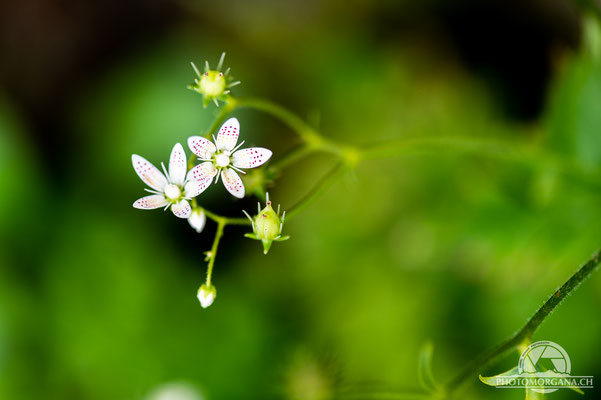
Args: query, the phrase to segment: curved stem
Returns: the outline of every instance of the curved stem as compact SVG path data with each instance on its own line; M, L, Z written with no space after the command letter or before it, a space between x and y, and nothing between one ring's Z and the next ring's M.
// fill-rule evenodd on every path
M251 225L251 222L246 218L236 218L223 216L215 213L205 208L203 208L206 216L210 219L217 223L222 223L225 225Z
M237 100L237 106L240 107L252 108L264 112L273 116L280 120L290 127L293 131L299 135L304 142L309 143L318 143L322 141L321 135L317 133L317 131L291 111L270 101L259 98L243 98Z
M467 137L442 137L404 138L367 146L358 146L338 143L327 138L296 115L287 109L267 100L255 98L236 99L235 107L248 107L264 112L278 119L290 127L305 143L304 155L313 152L327 152L335 155L343 160L350 166L354 166L364 160L401 155L415 152L446 151L478 154L493 158L543 166L553 168L566 175L588 185L599 187L601 180L600 174L587 171L573 161L525 144L518 144L496 140ZM289 160L284 157L279 167L275 161L273 166L281 168L295 161L300 157Z
M600 187L601 178L598 172L591 172L585 170L575 162L555 154L549 153L530 145L514 143L500 140L464 137L422 137L394 140L364 147L361 151L361 160L396 156L413 153L426 153L430 152L438 154L442 152L471 153L497 159L544 167L555 170L586 184L595 187Z
M330 183L332 183L337 174L342 170L344 163L339 162L327 173L323 176L320 180L307 195L306 195L298 202L288 211L286 213L286 221L294 217L303 210L311 203L319 197L323 193Z
M217 222L217 227L215 236L212 247L208 256L208 262L207 273L206 284L209 288L211 285L211 280L213 268L215 260L217 253L219 243L223 235L223 231L226 224L225 220L222 219Z
M239 101L235 98L230 96L224 106L220 110L212 124L204 135L206 139L211 139L211 136L217 133L217 131L229 115L229 114L235 110L238 106Z
M303 144L291 150L287 153L282 156L269 165L268 170L269 172L274 173L297 161L310 153L311 153L311 149L307 146Z
M558 289L553 293L545 303L541 306L522 328L508 339L493 349L481 355L468 364L459 374L445 385L446 391L453 392L458 388L466 381L480 372L484 368L498 358L529 340L538 328L563 300L569 295L587 278L596 270L601 262L601 248L587 261Z

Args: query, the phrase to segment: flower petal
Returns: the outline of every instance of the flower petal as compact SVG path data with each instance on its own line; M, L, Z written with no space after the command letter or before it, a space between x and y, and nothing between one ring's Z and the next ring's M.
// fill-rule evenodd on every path
M176 217L182 218L186 218L187 219L191 214L191 207L187 200L182 200L174 204L170 207L173 213Z
M164 188L167 184L167 180L165 176L152 164L144 158L138 155L134 154L132 156L132 163L135 170L138 175L142 180L142 181L153 189L162 192Z
M186 183L184 187L184 197L188 198L192 198L197 196L205 190L210 186L212 179L206 179L201 181L191 180Z
M238 198L243 198L245 193L245 189L242 181L238 174L234 170L230 168L226 168L222 170L222 180L225 187L232 195Z
M191 214L189 218L188 217L188 221L191 227L198 233L200 233L203 229L205 225L206 221L206 217L204 212L203 209L195 209Z
M235 146L237 142L239 134L240 128L239 121L235 118L229 118L221 127L219 131L216 139L216 143L217 149L222 150L226 150L231 151Z
M184 150L181 144L177 143L174 147L171 153L169 165L169 178L171 183L178 185L183 185L186 176L187 168L187 161Z
M163 195L151 195L139 199L133 203L133 207L139 209L154 209L166 206L168 202Z
M191 151L198 157L203 160L210 159L217 150L214 144L209 140L203 137L199 136L193 136L188 138L188 145Z
M239 150L235 152L232 156L232 162L235 167L240 168L254 168L259 166L263 164L270 159L272 155L272 151L268 149L259 147L253 147Z
M204 162L192 168L188 173L188 180L203 181L207 180L211 180L217 173L217 169L215 167L212 162Z

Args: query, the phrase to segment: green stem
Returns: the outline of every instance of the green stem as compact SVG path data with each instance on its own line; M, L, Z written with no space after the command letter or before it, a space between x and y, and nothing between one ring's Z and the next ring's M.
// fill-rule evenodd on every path
M222 219L217 222L217 227L215 236L209 257L207 271L206 285L209 287L211 286L211 280L213 268L217 253L219 243L223 235L224 228L226 225L226 221Z
M290 210L286 212L286 221L294 217L320 196L343 168L344 164L345 163L339 162L327 173L320 180L313 188L312 190L293 206Z
M243 108L252 108L269 114L280 120L291 128L294 132L298 134L303 141L308 144L319 143L323 140L321 135L307 123L292 112L285 108L267 100L256 98L243 98L237 100L237 106Z
M500 140L463 137L427 137L423 138L406 138L368 146L361 151L361 160L396 156L413 153L432 153L436 154L445 153L465 153L485 156L491 158L522 163L528 165L541 166L548 169L556 170L574 179L595 187L600 187L601 178L598 173L585 170L574 161L551 153L547 153L533 146L524 144L517 144Z
M311 153L311 149L306 145L302 145L291 150L287 153L270 164L267 170L272 173L276 173L287 166L299 160L305 156Z
M222 223L225 225L251 225L250 221L246 218L235 218L223 216L215 213L205 208L203 208L206 216L210 219L217 223L217 224Z
M519 144L497 140L463 137L441 137L405 138L363 147L338 143L327 138L289 110L267 100L256 98L237 99L236 107L248 107L264 112L278 119L287 125L305 142L305 146L299 148L299 152L289 159L283 158L280 165L275 161L270 168L274 171L296 161L302 156L312 152L325 152L333 154L345 161L346 165L353 166L364 160L401 155L410 153L437 152L441 151L470 153L482 155L492 158L552 168L573 179L595 187L600 187L601 178L599 174L584 170L576 163L571 160L546 152L529 145Z
M481 355L468 364L457 376L447 383L445 387L448 392L452 392L461 386L464 382L478 374L488 365L510 351L515 349L525 342L530 340L533 335L538 328L563 300L573 292L587 278L597 269L601 261L601 248L586 262L558 289L549 298L535 313L520 330L508 339L493 349Z
M212 135L216 135L217 131L229 115L231 113L235 110L238 106L239 101L233 97L230 96L224 106L220 110L213 122L208 131L204 134L205 138L210 139Z

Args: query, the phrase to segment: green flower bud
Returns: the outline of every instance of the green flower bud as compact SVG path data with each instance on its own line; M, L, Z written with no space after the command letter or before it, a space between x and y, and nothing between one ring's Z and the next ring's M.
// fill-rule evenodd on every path
M203 74L200 80L199 85L199 92L203 93L207 96L216 98L224 94L226 87L226 81L224 76L222 72L210 70Z
M281 223L279 216L273 209L270 201L267 201L265 208L259 212L259 214L255 217L254 222L255 231L258 237L263 240L273 240L280 235L281 231L280 227Z
M208 61L205 62L205 68L204 73L201 74L195 64L191 63L194 70L197 76L193 84L189 85L189 88L203 95L203 106L205 107L212 101L219 107L219 100L226 101L230 92L229 88L238 85L240 81L233 82L233 78L229 74L230 70L229 68L224 71L222 69L225 53L222 53L220 60L216 69L214 70L210 69Z
M264 254L267 254L274 240L275 241L283 241L289 239L289 236L282 236L283 225L285 218L285 211L280 220L279 211L279 204L277 212L273 210L271 201L269 201L269 195L267 192L266 199L267 199L265 208L261 210L259 202L258 207L258 213L253 219L245 210L244 212L251 222L252 223L253 233L248 233L244 236L252 239L261 241L263 245Z

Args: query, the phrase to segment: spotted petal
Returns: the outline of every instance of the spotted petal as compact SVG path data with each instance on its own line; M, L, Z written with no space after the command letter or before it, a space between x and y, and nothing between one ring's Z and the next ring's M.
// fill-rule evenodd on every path
M225 187L232 195L238 198L243 198L245 193L245 189L242 181L238 174L234 170L230 168L225 168L222 172L222 180Z
M229 118L221 127L219 131L216 139L216 143L217 149L231 151L236 145L238 139L240 127L238 120L235 118Z
M138 175L142 180L146 184L153 189L162 192L164 188L167 184L167 180L165 176L152 164L144 158L138 155L134 154L132 156L132 163L135 170Z
M214 144L209 140L203 137L199 136L193 136L188 138L188 145L191 151L198 157L203 160L210 159L217 150Z
M176 217L182 218L186 218L187 219L191 214L191 207L187 200L182 200L174 204L170 207L173 213Z
M217 170L212 162L204 162L191 169L188 173L188 180L203 181L209 181L217 174Z
M151 195L139 199L133 203L133 207L139 209L154 209L166 206L168 202L163 195Z
M169 176L170 182L180 186L184 184L185 179L187 170L187 161L184 150L181 144L177 143L174 147L171 153L169 165Z
M197 196L205 190L211 183L211 179L206 179L201 181L191 180L186 183L184 187L184 197L188 198L192 198Z
M232 158L232 162L235 167L240 168L254 168L259 166L263 164L270 159L272 155L272 151L268 149L264 148L256 147L239 150L233 153Z

